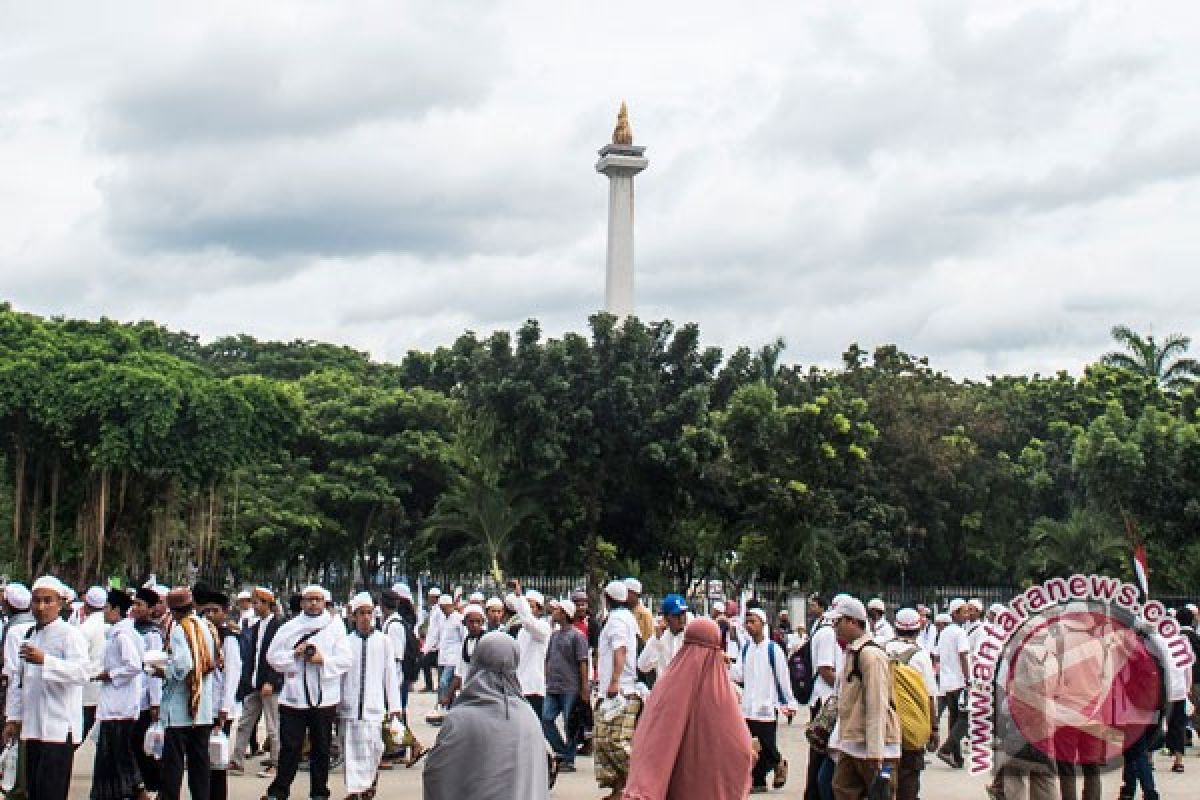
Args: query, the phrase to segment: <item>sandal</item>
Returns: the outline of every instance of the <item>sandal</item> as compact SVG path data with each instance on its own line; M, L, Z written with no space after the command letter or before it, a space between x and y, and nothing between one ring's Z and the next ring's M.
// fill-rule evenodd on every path
M1174 773L1183 773L1185 770L1183 764L1177 764L1172 764L1171 771Z
M418 742L414 742L411 746L411 754L409 758L405 763L406 768L411 768L421 760L428 752L428 748L425 747Z

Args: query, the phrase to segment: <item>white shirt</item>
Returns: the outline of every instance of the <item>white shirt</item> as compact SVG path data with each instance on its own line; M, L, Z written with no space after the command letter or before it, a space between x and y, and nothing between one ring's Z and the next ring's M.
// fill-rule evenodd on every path
M875 642L881 645L885 644L895 638L895 633L893 628L885 617L881 617L878 622L872 625L873 638Z
M427 613L428 625L424 639L423 648L423 653L428 653L438 649L441 632L441 628L446 618L439 605L434 607Z
M812 693L810 697L810 706L831 696L835 693L834 683L827 682L818 671L820 667L828 667L834 670L834 680L836 684L836 676L841 670L844 659L844 651L838 643L833 625L820 625L813 634L810 649L814 674Z
M470 662L460 658L459 662L455 667L455 676L460 679L460 685L464 684L470 671ZM473 657L475 648L482 637L476 639L472 639L468 636L464 640L463 646L466 646L468 658Z
M13 622L9 627L6 638L3 644L4 660L3 674L8 678L8 686L6 696L6 707L11 707L14 701L13 695L17 689L17 681L16 676L21 668L22 662L19 655L20 646L24 639L25 634L34 624L31 617L29 621Z
M786 654L778 645L765 637L759 642L749 641L743 645L745 653L742 663L735 665L731 671L733 679L743 685L741 708L743 717L749 720L764 721L775 721L778 710L782 708L798 710L798 704L792 692ZM774 669L772 670L769 649L774 649Z
M239 640L237 635L221 637L221 646L223 662L223 669L214 671L213 678L213 689L215 702L215 713L224 712L231 715L236 704L236 693L242 670L242 660Z
M106 636L109 626L104 620L103 612L98 610L92 610L77 628L86 639L88 648L88 657L92 676L98 675L102 670L105 657L106 643ZM99 682L91 681L83 688L83 706L96 706L99 701L101 687Z
M937 679L932 664L932 660L929 653L922 648L915 642L910 642L899 639L894 639L883 646L885 651L890 656L899 656L912 647L917 648L909 659L907 663L919 671L925 684L927 693L931 697L937 697L939 693Z
M917 643L928 653L934 653L937 641L937 630L934 624L931 622L924 625L917 638Z
M393 669L399 682L404 682L402 663L405 655L406 642L406 627L401 616L398 612L392 612L382 624L382 630L391 643L394 663Z
M465 628L462 624L462 615L456 611L448 616L444 615L439 627L439 640L435 647L438 653L437 661L438 667L454 667L461 660L461 646L466 634Z
M969 651L973 659L978 652L979 646L985 637L986 631L983 623L977 620L966 624L964 630L967 636Z
M160 707L161 703L163 679L155 676L144 675L142 681L142 690L140 707L143 711L155 707ZM150 650L160 651L164 649L164 641L161 631L157 626L153 625L143 632L138 630L135 622L135 630L141 637L143 654Z
M7 720L21 722L21 739L47 742L64 743L70 738L75 742L82 741L82 688L90 679L87 642L77 627L57 619L39 630L34 628L30 638L22 638L21 643L28 642L45 652L44 665L35 665L22 661L16 677L19 685L7 710Z
M944 628L938 640L939 670L939 686L942 694L963 688L965 684L965 677L962 670L959 654L969 654L969 643L965 631L956 623L951 623Z
M106 633L106 645L102 662L102 670L108 673L109 682L99 683L99 694L96 715L97 721L137 719L141 710L143 639L135 630L133 620L127 618L114 625L110 626Z
M628 693L633 691L637 682L636 668L637 640L638 631L635 619L629 609L624 607L617 607L610 612L599 637L598 646L598 685L601 693L605 693L613 677L615 651L625 648L625 658L624 667L617 680L621 693Z
M545 617L535 617L526 597L512 595L511 600L522 626L517 636L519 655L517 674L523 694L544 696L546 692L545 669L546 652L552 631L550 620Z
M675 635L668 627L660 636L652 636L645 646L638 658L637 668L643 672L656 672L658 678L662 677L666 672L670 664L681 648L684 640L684 632ZM692 615L688 614L688 622Z
M365 638L355 631L345 635L346 646L351 655L350 667L342 676L341 697L337 712L340 717L350 720L380 722L388 712L401 710L400 684L394 666L396 660L391 637L374 630Z
M326 612L324 627L305 641L309 644L315 645L322 654L322 664L315 664L302 660L294 651L307 625L314 624L307 615L301 614L281 626L273 639L267 654L267 662L284 676L284 685L280 698L281 705L301 709L336 706L341 698L341 679L353 659L346 640L345 628L341 621Z

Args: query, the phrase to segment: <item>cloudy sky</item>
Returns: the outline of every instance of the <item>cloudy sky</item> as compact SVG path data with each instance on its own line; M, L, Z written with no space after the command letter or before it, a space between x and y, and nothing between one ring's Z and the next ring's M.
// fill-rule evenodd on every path
M960 375L1076 369L1108 348L1110 326L1200 335L1200 21L1187 3L705 3L540 2L34 3L0 0L0 297L34 313L155 320L209 337L244 331L261 337L321 339L351 344L384 359L449 342L466 328L486 333L536 316L551 335L582 328L603 302L606 181L593 166L623 98L651 164L637 182L638 310L643 318L698 322L707 341L729 347L785 337L792 362L834 364L848 343L894 343Z

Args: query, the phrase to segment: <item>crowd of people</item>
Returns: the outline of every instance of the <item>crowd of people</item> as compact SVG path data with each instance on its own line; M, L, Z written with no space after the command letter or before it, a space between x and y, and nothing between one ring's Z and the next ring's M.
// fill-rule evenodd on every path
M732 800L785 787L790 769L778 746L779 721L793 722L807 704L804 800L916 800L930 755L962 770L968 721L966 700L985 623L1004 609L975 600L953 599L942 614L920 605L891 613L880 599L808 597L806 625L793 626L784 610L773 617L757 605L714 602L703 612L675 593L649 609L637 578L610 581L596 610L584 588L554 599L512 581L498 596L432 588L420 599L403 583L335 605L329 591L311 584L283 604L269 587L246 588L234 597L206 585L168 588L151 581L135 590L94 586L79 595L55 577L45 575L28 586L11 582L5 587L2 650L3 754L0 758L0 788L9 799L66 800L76 748L94 738L91 800L176 800L186 782L193 800L227 798L229 776L247 774L250 759L259 755L264 800L286 800L306 768L309 798L330 797L330 770L341 764L347 800L369 800L376 795L379 771L422 764L426 800L527 800L547 797L560 773L575 771L578 756L591 756L596 783L610 800ZM1002 758L986 791L993 800L1047 799L1100 797L1098 773L1067 762L1015 756ZM1195 672L1166 669L1163 717L1172 770L1181 772L1189 730L1188 697L1200 684L1200 665ZM1121 798L1157 798L1149 763L1157 724L1125 754ZM417 740L408 716L410 692L436 693L435 709L424 721L438 730L430 747ZM1175 614L1192 646L1199 648L1191 606Z

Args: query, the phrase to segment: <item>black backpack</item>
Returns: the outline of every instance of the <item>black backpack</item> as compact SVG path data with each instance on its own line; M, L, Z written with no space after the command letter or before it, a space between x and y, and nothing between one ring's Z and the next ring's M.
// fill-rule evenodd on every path
M799 704L806 705L810 701L814 686L814 674L810 638L789 657L789 671L793 692Z
M420 674L421 646L413 628L402 616L389 621L389 625L397 621L404 627L405 639L404 655L401 660L402 673L405 681L410 682L415 681Z

